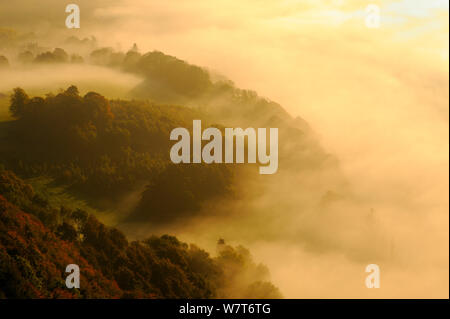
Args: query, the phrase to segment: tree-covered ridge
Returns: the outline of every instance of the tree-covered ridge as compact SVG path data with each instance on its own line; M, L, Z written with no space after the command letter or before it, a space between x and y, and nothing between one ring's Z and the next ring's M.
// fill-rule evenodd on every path
M293 169L318 169L335 165L335 159L324 151L308 124L300 117L294 118L279 104L259 95L254 91L239 88L231 81L221 76L216 75L203 68L158 51L154 51L141 54L134 48L125 53L115 51L110 48L103 48L92 51L88 60L92 63L118 69L140 76L144 79L129 93L132 97L142 99L149 99L158 103L183 105L203 112L214 122L233 127L277 127L279 131L279 141L290 141L279 144L280 161L284 162L281 169L287 171Z
M136 220L170 220L170 217L198 210L203 201L232 193L233 170L229 166L216 164L195 166L187 165L176 166L170 162L169 153L172 142L170 138L170 131L177 127L192 127L192 120L206 117L201 112L189 108L135 101L109 100L97 93L90 92L81 97L76 86L72 86L57 95L49 94L44 97L29 97L25 91L19 88L15 89L11 97L10 111L16 119L4 127L7 138L1 144L0 151L4 165L25 176L50 175L59 183L69 185L71 189L95 200L104 198L112 199L134 190L139 185L148 185L149 192L145 192L136 212L131 213L130 218Z
M218 256L213 258L205 251L194 245L188 245L171 236L151 237L145 240L129 242L119 230L104 225L94 217L81 210L72 210L62 207L58 209L53 208L29 186L10 171L0 170L0 297L5 298L212 298L216 297L231 298L281 298L279 290L268 281L268 271L264 266L255 264L247 250L241 247L233 248L220 241L218 245ZM72 263L79 264L81 272L81 289L68 290L65 286L65 267Z
M67 192L93 204L92 200L116 199L131 191L139 194L139 201L120 222L163 229L165 223L177 222L176 226L195 221L199 213L217 216L228 214L240 214L244 219L233 218L237 231L246 232L247 227L259 230L250 236L281 238L278 225L292 223L289 215L291 199L285 190L295 186L299 194L310 192L319 197L322 192L340 187L341 179L338 175L335 182L310 188L308 182L314 172L335 174L333 157L324 152L306 123L301 118L294 119L278 104L260 96L255 92L238 88L230 81L204 69L158 51L141 54L136 47L126 53L107 48L85 51L40 48L32 45L18 55L18 60L10 59L12 70L18 61L31 70L60 69L81 69L85 66L67 66L62 64L75 62L95 65L88 67L97 70L114 69L114 74L135 77L142 81L123 98L132 100L113 100L94 92L81 95L75 86L55 94L33 97L19 88L14 91L11 100L11 111L15 117L14 121L0 123L0 163L23 177L51 176L59 184L68 185ZM117 235L119 248L110 245L109 241L115 243L106 227L93 218L89 218L90 229L100 234L86 237L78 221L71 218L80 211L65 209L37 210L42 218L60 216L54 230L61 239L78 242L84 239L93 255L87 261L132 297L147 294L158 296L198 296L202 294L212 296L275 297L279 296L272 284L268 283L266 268L255 266L246 250L219 245L220 256L216 258L205 258L206 252L192 248L169 236L140 241L138 245L124 241ZM203 126L232 127L277 127L279 131L279 171L269 179L263 179L246 167L220 165L174 165L169 161L170 131L176 127L191 128L193 119L202 119ZM114 260L124 250L129 251L130 256L140 258L142 265L152 265L159 274L160 283L144 284L134 265L129 264L118 273L107 268L110 262L123 265L122 261ZM154 257L142 257L156 254L155 249L163 256L170 255L171 265L153 263ZM195 274L182 272L192 264L202 270ZM215 273L218 268L223 270L223 275L204 278L204 274ZM243 198L223 197L237 192ZM274 185L278 188L275 193L265 189ZM258 203L267 201L273 203L264 207ZM183 284L186 277L195 283ZM304 207L296 205L295 210L301 211ZM191 260L196 253L200 261ZM166 270L176 276L165 275ZM97 253L102 247L111 247ZM73 58L77 51L81 56ZM251 222L249 216L257 216Z
M300 117L294 118L279 104L259 95L253 91L236 87L233 82L202 67L194 65L176 57L165 54L159 51L140 53L136 45L126 52L118 51L109 47L98 47L95 39L80 39L72 37L59 47L51 48L44 48L36 44L22 45L22 49L18 54L17 60L24 62L60 64L76 62L100 66L118 70L138 76L142 81L129 92L128 96L132 98L147 99L161 104L180 105L199 110L213 122L232 127L279 127L279 140L289 140L289 143L280 143L279 158L284 164L279 168L283 170L298 169L299 163L301 167L317 169L336 165L335 158L326 153L318 142L314 132L310 128L308 124Z

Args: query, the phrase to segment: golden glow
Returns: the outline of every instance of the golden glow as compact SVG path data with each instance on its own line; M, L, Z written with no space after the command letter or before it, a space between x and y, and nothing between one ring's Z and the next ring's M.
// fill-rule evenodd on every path
M212 220L175 230L179 237L201 243L205 248L219 236L226 236L246 245L271 270L274 283L290 298L448 298L449 290L449 202L449 139L448 105L449 99L449 14L448 1L405 0L401 1L326 0L227 0L151 1L145 0L101 1L80 1L83 27L76 31L64 29L55 9L49 10L50 21L32 20L14 26L18 29L30 30L34 22L36 33L50 33L49 43L61 36L96 36L101 44L124 50L136 42L143 52L156 49L225 75L241 87L255 90L260 94L280 103L294 116L300 116L309 122L327 150L338 156L341 166L361 201L336 208L333 216L328 219L308 219L307 226L318 232L330 232L329 240L339 247L329 252L310 250L289 238L267 239L236 232L232 225L255 223L254 219L234 221L225 219L229 226L225 229L223 220ZM364 248L377 244L365 241L364 230L354 226L359 220L358 214L367 212L372 208L376 211L381 239L392 243L393 250L381 263L381 290L368 290L364 285L366 258ZM267 198L279 196L294 205L303 198L295 190L294 179L284 180L281 176L279 183L268 189ZM370 2L381 6L381 28L369 29L364 25L365 9ZM16 3L0 4L0 21L14 25ZM20 82L0 79L0 91ZM276 214L302 215L293 208L284 208ZM248 208L272 204L268 202L248 203ZM284 225L286 233L294 232L290 225ZM299 216L298 223L306 222Z

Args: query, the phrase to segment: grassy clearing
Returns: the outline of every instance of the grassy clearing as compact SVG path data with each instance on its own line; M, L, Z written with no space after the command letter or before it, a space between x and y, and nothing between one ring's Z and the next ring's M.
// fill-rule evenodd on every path
M31 178L26 180L27 183L31 184L36 192L47 198L51 206L56 207L64 206L71 209L81 209L96 216L101 221L107 225L112 226L117 225L119 218L117 212L100 210L93 207L87 201L72 194L68 191L66 186L56 185L51 177L43 177Z

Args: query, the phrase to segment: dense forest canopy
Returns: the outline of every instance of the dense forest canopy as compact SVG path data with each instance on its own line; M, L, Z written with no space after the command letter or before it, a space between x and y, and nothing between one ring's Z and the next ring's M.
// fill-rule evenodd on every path
M7 127L9 148L3 152L2 161L26 176L50 175L59 182L68 185L74 190L92 198L113 198L134 189L135 185L148 184L147 191L142 194L142 200L137 210L129 217L133 219L161 221L170 220L178 215L196 211L204 200L232 193L233 170L228 166L220 165L180 166L174 167L169 158L169 150L171 146L170 132L173 128L192 126L192 119L204 117L200 112L188 108L134 101L109 100L97 93L90 92L81 97L76 86L72 86L57 95L48 94L44 97L29 97L24 90L17 88L11 98L10 110L16 120Z

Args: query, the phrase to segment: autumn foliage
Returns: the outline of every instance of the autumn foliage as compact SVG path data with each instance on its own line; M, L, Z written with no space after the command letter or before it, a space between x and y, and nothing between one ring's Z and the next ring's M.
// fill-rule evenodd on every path
M71 210L63 207L55 209L31 187L10 171L0 170L0 298L212 298L216 297L231 298L280 298L279 290L268 281L268 272L266 268L253 262L249 252L243 247L233 248L220 241L218 247L218 256L213 258L205 251L196 246L183 243L173 236L165 235L160 237L152 236L145 240L129 242L122 232L114 228L107 227L93 216L81 210ZM81 278L80 289L68 289L65 285L65 269L68 264L76 264L80 266Z

